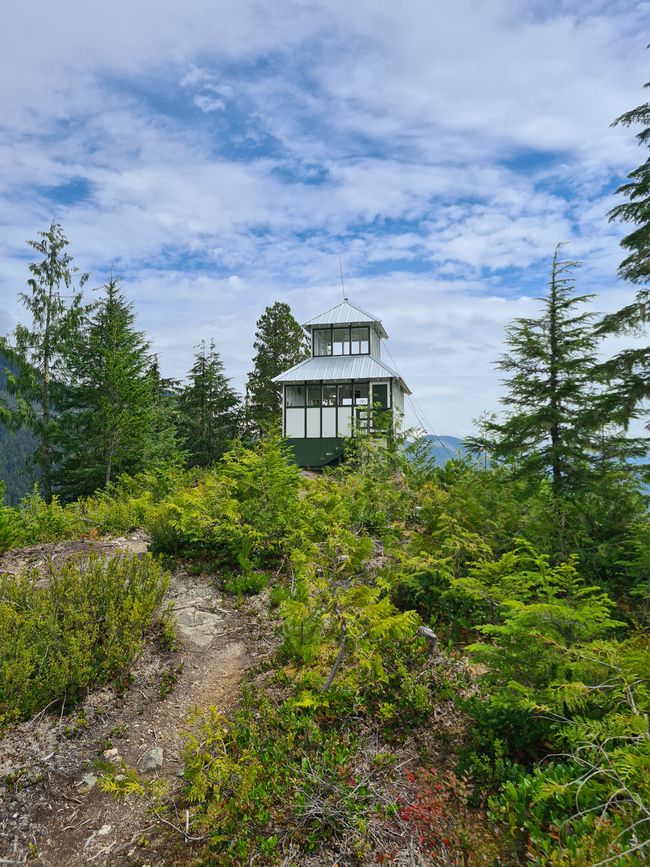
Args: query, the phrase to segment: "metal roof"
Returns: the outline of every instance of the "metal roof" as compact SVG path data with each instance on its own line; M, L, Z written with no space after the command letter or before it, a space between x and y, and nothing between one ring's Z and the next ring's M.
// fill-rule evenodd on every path
M344 382L348 380L383 379L389 376L398 380L402 389L408 394L412 394L400 375L386 364L369 355L357 356L333 356L308 358L274 378L273 382L290 383L308 381L321 381Z
M375 325L379 334L383 339L388 337L381 321L366 311L345 299L343 302L311 319L302 325L310 331L314 326L327 325L358 325L371 323Z

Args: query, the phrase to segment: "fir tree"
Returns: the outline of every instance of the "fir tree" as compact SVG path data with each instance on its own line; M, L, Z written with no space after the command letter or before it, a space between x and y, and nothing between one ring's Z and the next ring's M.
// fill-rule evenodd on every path
M572 273L577 263L559 260L559 244L553 258L548 294L544 299L541 317L516 319L508 328L506 342L510 350L498 363L499 368L510 375L504 382L508 392L502 401L508 413L502 424L493 419L484 419L481 424L481 435L471 442L475 451L487 451L493 458L511 462L520 476L537 479L550 475L555 493L563 492L576 483L593 448L593 428L597 425L593 389L597 341L592 325L593 313L576 311L593 295L575 296Z
M111 279L103 289L103 296L94 307L80 332L70 340L68 349L69 377L62 404L58 440L62 456L56 476L59 490L67 496L85 495L107 485L120 473L135 473L144 467L151 440L154 436L154 389L150 373L151 364L150 347L143 334L135 329L132 305L126 302L115 279Z
M60 225L53 222L47 232L39 232L40 240L27 242L43 259L29 264L28 293L21 293L20 298L32 317L31 326L20 325L15 329L13 346L4 338L0 344L0 348L17 370L8 376L7 387L17 400L17 409L13 414L15 424L24 423L35 434L38 444L32 460L40 467L42 492L47 501L51 500L53 491L53 476L57 459L55 442L60 418L59 409L62 382L67 376L65 349L71 337L79 327L83 314L81 293L73 291L74 274L78 271L66 249L69 243ZM81 288L88 275L84 274L78 279Z
M177 464L186 457L180 448L178 436L179 414L178 405L180 393L179 383L176 379L161 377L158 356L153 356L147 375L151 386L152 400L152 434L146 445L144 465L162 465Z
M309 353L309 344L303 329L293 316L288 303L276 302L266 308L256 325L254 367L248 378L246 393L246 409L248 422L253 432L259 433L268 429L279 422L281 415L281 387L271 380L279 374L308 357Z
M179 430L190 466L210 466L221 457L238 434L240 415L240 400L224 373L224 367L213 339L207 348L204 340L195 355L194 363L188 375L189 382L182 391L179 402Z
M610 222L616 220L635 227L632 232L623 238L621 245L627 254L619 267L619 275L625 280L637 285L650 283L650 156L642 164L628 175L628 181L616 191L628 200L616 206L609 213ZM631 419L640 414L640 404L650 396L650 346L624 350L606 363L601 369L610 381L609 411L622 423L627 425ZM615 313L604 317L599 328L602 334L641 332L650 317L650 290L640 287L633 302ZM640 146L650 147L650 103L647 102L619 116L612 124L627 127L640 124L643 128L635 135ZM643 86L650 88L650 80Z
M628 175L628 182L618 188L617 193L623 195L628 201L618 205L609 212L609 221L616 220L634 225L635 229L621 241L621 245L628 254L619 267L619 273L622 278L636 284L650 283L650 156L642 164ZM628 127L639 124L644 127L635 135L640 146L650 147L650 103L646 102L618 117L611 125ZM637 299L638 305L635 313L646 320L650 301L648 290L641 290ZM650 89L650 80L643 86Z

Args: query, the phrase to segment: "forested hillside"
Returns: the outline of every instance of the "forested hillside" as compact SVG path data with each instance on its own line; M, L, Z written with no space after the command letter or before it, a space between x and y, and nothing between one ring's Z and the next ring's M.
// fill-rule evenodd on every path
M30 489L35 479L33 468L30 463L30 458L36 446L30 432L23 428L13 432L0 424L0 481L5 482L5 502L11 505L16 505L19 501ZM6 362L0 353L0 403L12 401L6 390L6 378L5 374Z

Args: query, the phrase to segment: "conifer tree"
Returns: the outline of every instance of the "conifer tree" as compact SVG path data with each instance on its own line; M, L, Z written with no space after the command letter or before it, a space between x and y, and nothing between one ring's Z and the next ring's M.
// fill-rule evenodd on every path
M78 271L66 249L69 243L60 225L52 222L47 232L39 232L40 240L26 242L43 258L29 265L28 293L20 293L21 301L31 315L32 325L19 325L15 328L13 345L4 338L0 343L0 349L17 370L8 376L7 387L17 400L17 410L13 413L15 424L23 423L33 431L39 444L32 458L40 469L43 496L47 501L51 500L53 491L53 475L57 460L56 439L60 416L61 383L65 379L67 362L65 348L80 325L83 314L81 293L73 289L74 275ZM79 278L79 287L83 287L88 275L83 273Z
M578 311L593 295L575 296L572 273L577 263L559 260L560 244L554 254L547 295L544 299L541 317L516 319L507 329L508 352L498 363L498 368L510 375L505 381L507 392L502 401L507 413L504 423L489 418L482 421L480 435L471 442L475 451L486 451L496 459L511 462L520 476L538 480L550 474L555 493L564 492L576 484L583 473L594 449L595 396L593 387L597 342L592 323L593 313Z
M629 174L627 181L616 191L628 200L616 206L609 213L609 221L619 221L634 226L633 230L620 243L627 255L619 266L619 276L638 286L650 283L650 155L641 165ZM650 396L650 346L626 349L607 362L601 369L611 382L608 406L609 412L625 425L641 411L640 404ZM639 288L633 302L615 313L604 317L599 328L602 334L641 332L650 317L650 289ZM643 127L635 136L642 147L650 147L650 103L647 102L619 116L612 124L627 127L639 124ZM650 80L643 86L650 88Z
M272 381L274 377L308 357L309 353L309 345L305 332L293 316L288 303L276 302L266 308L256 325L254 367L248 378L246 393L246 410L248 423L253 432L259 433L268 429L279 422L281 415L281 387Z
M224 367L220 356L216 349L214 339L207 347L203 340L196 352L193 365L188 376L189 382L182 391L179 402L179 432L186 452L189 466L210 466L221 457L238 434L240 415L240 400L224 373Z
M58 489L67 497L85 495L109 484L119 473L134 473L144 468L154 431L155 394L150 372L151 365L150 346L143 334L135 329L132 307L125 299L116 280L112 278L103 289L103 296L95 305L80 331L68 343L69 376L62 403L58 439L62 458L56 476Z
M180 393L179 383L176 379L161 377L158 357L153 355L147 374L151 385L152 393L152 434L146 445L144 464L148 465L176 464L184 460L185 456L180 447L178 433L179 416L178 405Z

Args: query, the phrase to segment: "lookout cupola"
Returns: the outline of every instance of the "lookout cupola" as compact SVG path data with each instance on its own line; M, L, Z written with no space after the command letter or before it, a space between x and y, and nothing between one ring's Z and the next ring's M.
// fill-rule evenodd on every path
M392 430L396 414L402 414L404 409L404 394L411 394L400 375L381 360L381 344L388 336L381 321L346 299L340 304L311 319L302 325L311 335L311 356L278 376L274 380L282 385L283 399L282 426L284 435L292 446L299 466L320 467L338 462L343 452L344 440L359 431L387 432Z

